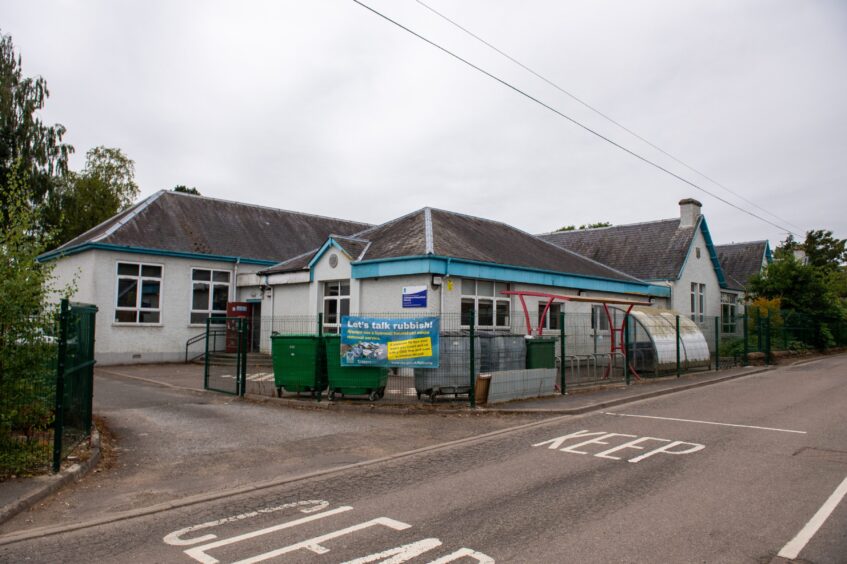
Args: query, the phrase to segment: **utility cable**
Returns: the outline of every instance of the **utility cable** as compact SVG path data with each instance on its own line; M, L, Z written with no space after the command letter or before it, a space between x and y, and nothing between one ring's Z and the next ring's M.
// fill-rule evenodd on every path
M536 71L484 39L439 11L420 0L414 0L420 5L499 54L536 77L590 110L671 159L679 164L729 193L776 219L798 229L802 228L773 213L714 179L668 152L634 131L542 75Z
M352 1L378 16L411 34L421 40L519 94L538 104L552 112L636 158L704 193L748 215L779 229L784 232L797 236L797 234L786 228L750 211L740 207L722 197L675 173L655 162L629 149L606 136L563 113L537 98L447 49L358 0Z

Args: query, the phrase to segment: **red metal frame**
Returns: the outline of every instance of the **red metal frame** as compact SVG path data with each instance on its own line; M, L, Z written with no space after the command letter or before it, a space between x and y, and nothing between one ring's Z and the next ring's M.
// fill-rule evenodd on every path
M564 302L576 302L602 304L608 321L611 335L610 354L620 351L623 355L626 366L636 378L640 380L640 376L629 361L625 345L625 330L632 308L636 305L650 305L649 301L645 302L612 298L595 298L591 297L562 295L531 291L502 291L501 295L518 296L524 312L527 330L529 335L533 335L533 327L528 308L525 301L525 296L547 298L547 302L538 323L537 336L543 336L543 329L542 320L546 319L551 305L557 300ZM619 328L615 326L613 317L609 309L608 305L624 305L628 306L624 315L623 320ZM608 378L611 368L611 362L606 368L604 379Z

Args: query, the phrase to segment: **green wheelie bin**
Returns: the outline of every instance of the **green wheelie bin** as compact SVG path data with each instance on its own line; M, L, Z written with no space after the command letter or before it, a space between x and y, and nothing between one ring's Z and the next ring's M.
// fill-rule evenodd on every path
M271 339L272 345L272 358L274 373L274 380L277 391L277 396L280 398L283 390L296 393L309 392L314 397L319 396L326 387L326 366L322 338L316 335L272 335Z
M543 338L526 339L526 369L551 368L556 368L555 355L555 339Z
M373 366L359 366L347 367L341 366L340 337L336 335L324 336L325 342L326 359L328 382L328 399L334 400L337 394L346 395L368 395L369 401L374 401L383 397L388 377L388 368Z

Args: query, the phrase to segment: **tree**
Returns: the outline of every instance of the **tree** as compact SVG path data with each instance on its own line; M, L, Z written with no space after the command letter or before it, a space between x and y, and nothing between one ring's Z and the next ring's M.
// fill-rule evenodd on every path
M775 260L764 269L762 273L751 278L747 289L753 299L780 300L782 308L789 310L785 316L786 324L801 324L812 330L810 343L822 349L831 346L834 342L830 326L845 319L844 299L847 295L847 276L844 269L840 264L844 257L844 241L835 240L830 231L819 230L808 232L805 243L799 245L791 235L775 250ZM797 248L807 252L808 261L801 262L792 255Z
M578 229L575 225L564 226L556 230L556 232L569 231L573 231L577 229L583 230L586 229L590 229L606 227L611 227L613 223L603 221L599 222L579 225Z
M44 107L49 94L46 81L41 77L23 77L20 56L16 56L11 36L0 33L0 207L7 209L14 204L12 195L7 191L15 182L27 201L34 206L41 204L55 187L56 180L67 172L68 157L73 151L73 146L61 142L66 130L61 124L44 125L36 113ZM39 216L36 212L32 218L32 230L44 230ZM23 185L20 179L10 183L11 173L16 166L19 171L19 177L26 178ZM10 219L8 214L3 214L3 227L8 227Z
M189 188L184 185L178 185L173 188L174 192L190 194L200 196L201 194L196 187L191 187Z
M130 206L138 195L139 189L134 179L134 162L119 149L100 146L89 150L86 155L86 165L82 173L67 173L63 183L49 196L45 211L45 223L55 229L55 240L57 244L62 244L81 234Z
M833 271L839 268L847 259L847 251L845 248L847 241L834 238L832 231L826 230L813 230L807 232L805 241L802 246L810 265L829 271Z
M52 397L55 374L54 361L56 350L50 336L55 318L48 304L52 265L38 263L35 258L45 249L42 240L33 233L32 227L37 215L28 196L30 185L27 176L29 170L20 158L18 163L12 166L1 185L6 203L0 210L0 297L0 366L0 450L3 454L1 471L16 473L27 470L44 459L46 446L39 441L32 440L36 432L47 430L52 420Z

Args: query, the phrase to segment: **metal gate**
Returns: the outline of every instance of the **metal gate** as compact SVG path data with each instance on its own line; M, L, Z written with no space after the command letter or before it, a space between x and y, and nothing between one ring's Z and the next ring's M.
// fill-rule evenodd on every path
M243 396L245 391L249 328L249 318L209 318L206 322L204 385L205 389L234 395Z

